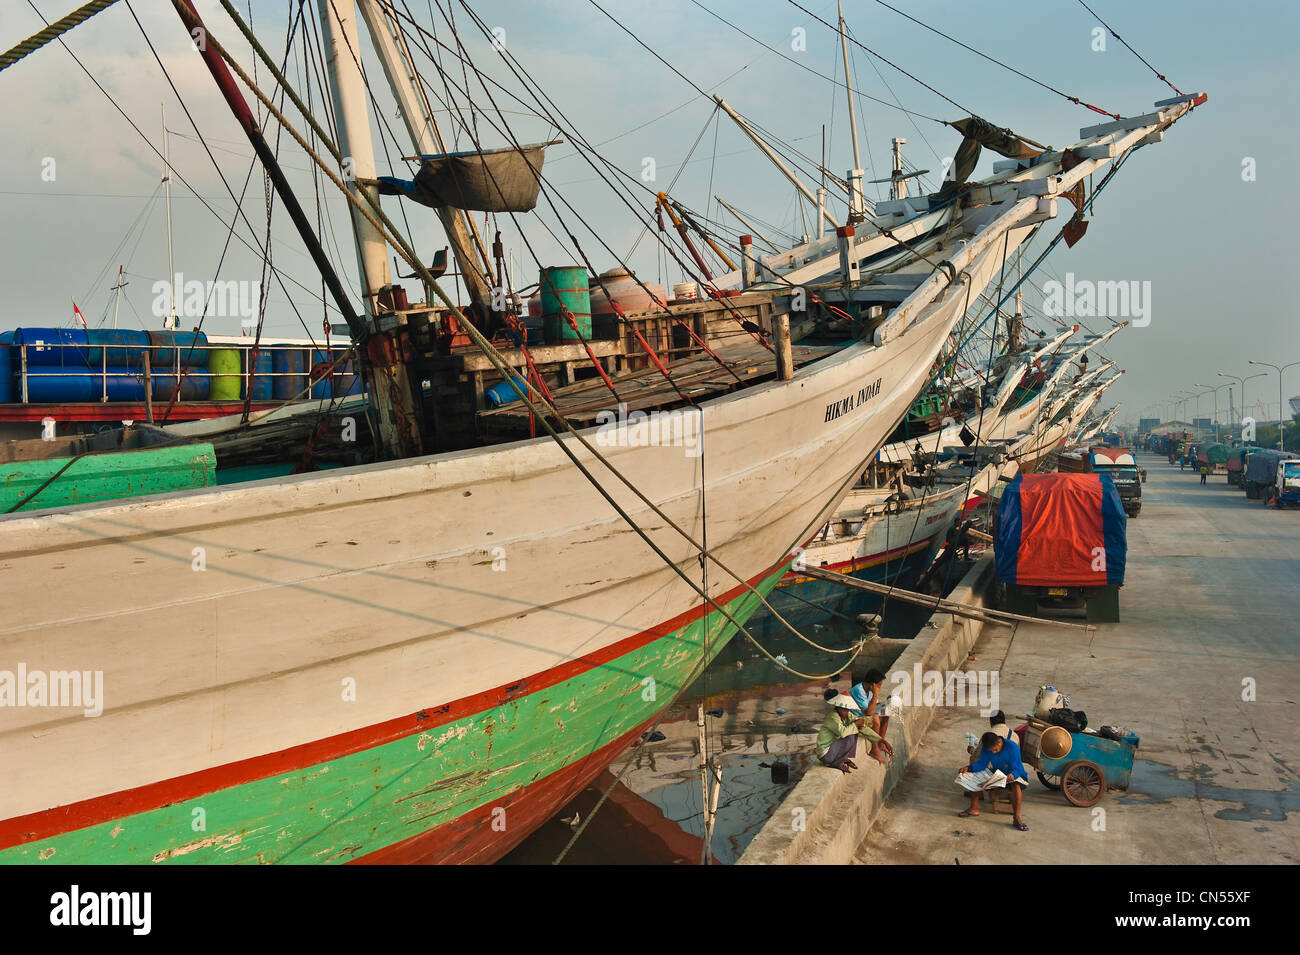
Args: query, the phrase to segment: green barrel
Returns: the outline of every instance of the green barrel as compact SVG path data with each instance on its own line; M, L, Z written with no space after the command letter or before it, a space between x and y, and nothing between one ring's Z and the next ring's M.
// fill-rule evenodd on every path
M209 351L208 370L212 376L209 400L220 401L235 401L241 399L241 358L239 349L213 349Z
M591 309L588 272L583 267L549 267L541 270L539 282L540 286L544 338L547 343L578 340L579 334L575 333L561 314L561 304L573 315L582 339L590 339L592 335Z

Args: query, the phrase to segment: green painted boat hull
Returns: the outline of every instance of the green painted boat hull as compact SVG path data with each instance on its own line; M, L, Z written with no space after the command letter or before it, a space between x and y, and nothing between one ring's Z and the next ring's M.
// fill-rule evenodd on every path
M540 688L441 725L434 720L398 738L287 772L277 773L0 850L0 864L47 863L346 863L374 856L370 861L487 862L502 856L573 797L702 673L736 629L717 611L616 657L548 685L543 673L516 684ZM725 607L742 624L762 605L754 592L743 592ZM766 597L789 567L784 562L755 587Z
M0 513L8 512L48 481L49 485L17 510L24 511L136 497L211 486L216 483L216 454L211 444L191 444L175 447L144 448L117 452L88 454L74 461L62 474L58 473L74 459L67 457L0 463Z

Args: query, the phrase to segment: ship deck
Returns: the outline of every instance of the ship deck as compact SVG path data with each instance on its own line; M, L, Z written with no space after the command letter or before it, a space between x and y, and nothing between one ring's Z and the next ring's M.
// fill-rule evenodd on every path
M709 354L703 353L665 364L674 383L669 382L658 368L650 367L611 377L614 393L598 375L552 391L555 407L574 428L585 428L596 424L598 416L613 410L620 404L626 404L625 414L668 408L685 404L682 394L695 403L776 377L775 353L746 334L710 344L721 363ZM529 435L531 412L518 400L504 406L479 413L479 435L488 440L498 440ZM846 343L831 345L795 345L792 349L795 368L801 367L841 350Z

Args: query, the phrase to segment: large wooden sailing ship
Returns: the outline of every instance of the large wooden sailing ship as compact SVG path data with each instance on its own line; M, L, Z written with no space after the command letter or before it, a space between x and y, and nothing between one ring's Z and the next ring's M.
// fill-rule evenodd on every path
M741 293L624 316L628 336L655 321L694 329L680 359L611 375L608 399L581 381L542 390L523 353L488 340L494 309L462 310L431 302L412 308L383 293L387 245L372 172L360 167L351 188L367 301L350 322L365 367L383 460L269 480L15 514L0 519L0 596L8 610L0 630L4 664L31 673L102 673L102 714L40 705L0 710L0 752L8 777L0 799L0 862L484 862L502 856L640 736L762 603L801 546L818 531L926 385L936 358L976 294L998 279L1008 256L1058 213L1058 202L1137 146L1156 141L1205 96L1165 100L1152 113L1083 130L1074 146L1025 155L935 212L879 208L829 240L809 302L788 279L745 267ZM422 381L439 360L431 329L469 335L495 374L521 371L514 417L555 433L516 439L474 407L457 421ZM359 3L421 156L444 154L410 89L390 3ZM459 209L437 207L476 302L491 294ZM342 156L362 156L365 123L348 120L358 92L341 79L335 90ZM600 441L599 413L616 407L618 394L649 394L616 440ZM357 44L349 4L320 3L336 52ZM224 69L214 33L204 54L215 75ZM188 30L199 22L188 1L176 0ZM221 89L239 116L233 78Z

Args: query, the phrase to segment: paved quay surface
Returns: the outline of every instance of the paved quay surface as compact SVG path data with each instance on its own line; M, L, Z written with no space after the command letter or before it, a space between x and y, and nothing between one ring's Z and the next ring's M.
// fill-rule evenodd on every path
M984 810L978 818L958 819L965 801L952 779L967 759L965 732L982 733L987 723L975 707L942 707L907 771L854 856L861 864L1241 864L1280 864L1300 862L1300 706L1300 509L1280 511L1248 499L1219 475L1200 487L1199 476L1152 455L1138 456L1148 475L1141 514L1128 522L1128 562L1118 624L1100 624L1090 639L1082 633L1038 624L986 627L965 668L1000 671L1000 703L1013 726L1023 722L1039 685L1052 683L1088 714L1090 727L1111 724L1129 727L1141 736L1130 789L1109 791L1093 809L1075 807L1039 783L1031 769L1023 816L1031 830L1017 833L1008 816Z

